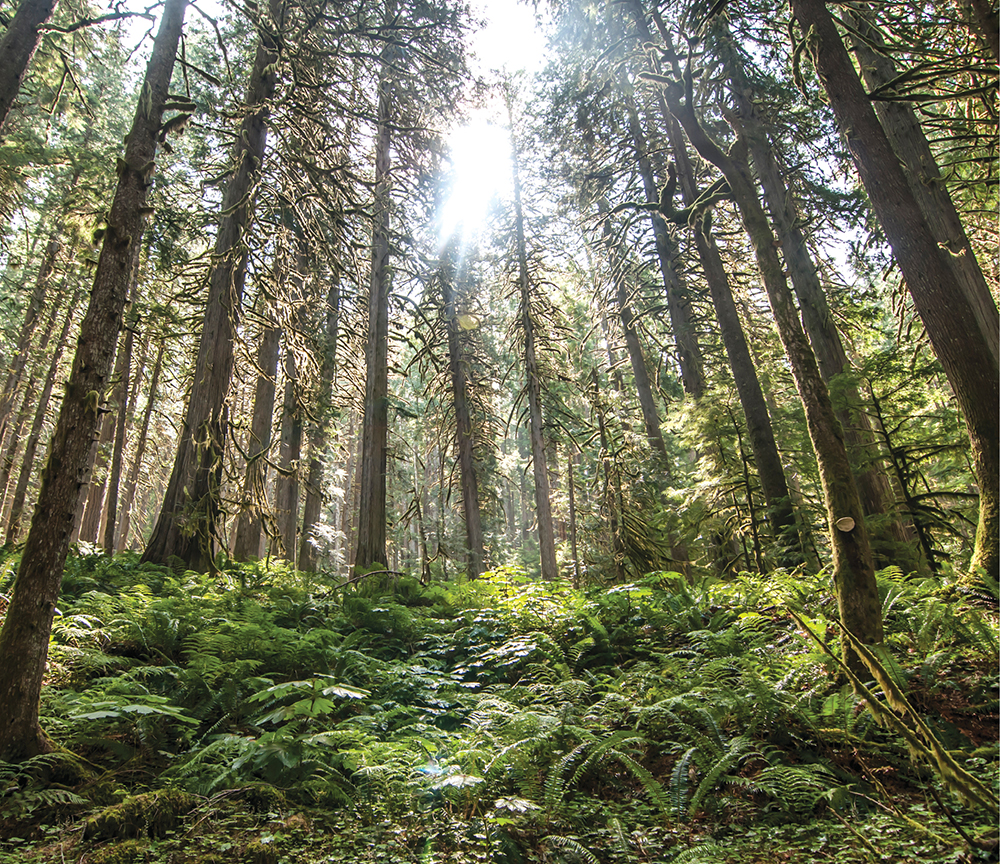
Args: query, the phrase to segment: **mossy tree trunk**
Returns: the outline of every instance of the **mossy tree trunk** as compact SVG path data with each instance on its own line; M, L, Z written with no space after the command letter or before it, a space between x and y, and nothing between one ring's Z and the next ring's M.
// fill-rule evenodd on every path
M485 565L484 538L480 511L479 484L474 455L475 438L470 403L469 357L463 346L458 297L462 286L455 281L461 279L454 265L454 244L449 244L443 253L440 274L448 342L449 367L455 416L456 442L459 455L463 511L466 529L468 576L472 580L483 573Z
M221 476L228 431L229 395L231 389L235 340L249 258L248 233L251 229L266 146L270 102L277 85L278 42L287 8L278 0L270 0L269 19L258 26L259 39L241 123L231 159L231 173L223 197L210 270L208 296L199 339L195 370L174 464L153 532L142 560L165 564L172 556L182 559L190 569L203 570L214 567L214 551L221 525Z
M268 464L267 460L271 442L280 336L280 328L268 322L263 325L258 344L257 371L251 421L246 450L247 461L232 553L237 561L247 561L260 556L262 521L261 513L266 504L265 488Z
M820 372L829 387L836 391L835 408L842 427L864 511L871 518L869 528L886 546L883 552L884 563L896 563L906 571L925 570L927 566L914 551L914 536L899 516L890 483L880 459L878 444L821 283L818 271L806 243L794 197L786 184L763 119L754 101L755 95L736 52L731 49L728 28L720 27L720 52L724 57L735 111L727 116L748 143L750 155L780 244L782 256L798 301L803 325L815 353Z
M667 82L666 91L670 107L698 153L721 172L727 182L755 254L759 273L770 303L778 333L788 359L805 412L809 434L818 463L826 507L838 604L843 624L866 644L880 643L883 638L881 610L868 535L841 428L813 352L806 337L777 252L777 244L752 181L746 159L746 142L739 138L727 154L705 132L694 113L692 87Z
M390 296L390 240L392 111L391 62L393 48L388 43L383 51L379 80L376 139L374 220L372 234L366 353L366 377L359 471L360 477L360 496L355 567L370 568L374 565L388 566L386 547L386 476L388 461L388 311ZM395 3L389 2L385 14L387 23L394 17Z
M90 449L113 354L148 212L146 204L161 123L182 27L186 0L166 0L123 159L119 163L119 180L110 211L87 313L81 325L75 357L42 478L38 504L30 528L5 622L0 634L0 700L0 759L13 762L48 750L51 746L38 725L38 708L51 627L80 491L88 482Z
M995 579L1000 569L1000 411L1000 371L990 347L991 336L966 294L950 263L948 250L941 248L908 184L904 169L880 124L824 0L791 0L792 12L806 38L813 63L868 195L934 350L945 371L969 431L972 461L980 495L980 512L971 570L981 568Z

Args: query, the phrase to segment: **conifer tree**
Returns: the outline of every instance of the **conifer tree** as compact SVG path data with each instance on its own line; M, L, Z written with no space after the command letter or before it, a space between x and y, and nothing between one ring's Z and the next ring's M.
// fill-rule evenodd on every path
M0 655L6 659L0 668L0 701L5 707L0 719L0 760L15 761L49 750L51 746L38 726L38 704L51 627L80 492L86 486L90 468L88 458L130 284L139 252L147 214L146 200L155 165L155 157L186 5L185 0L166 0L123 158L118 163L119 183L111 206L87 313L81 325L73 366L52 440L37 505L0 638Z

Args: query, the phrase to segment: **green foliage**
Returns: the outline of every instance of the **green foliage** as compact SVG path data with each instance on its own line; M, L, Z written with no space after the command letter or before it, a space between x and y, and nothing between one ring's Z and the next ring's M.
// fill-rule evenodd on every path
M53 738L84 755L104 777L62 752L0 769L0 818L15 826L101 806L86 822L87 838L153 838L134 854L165 861L176 838L193 825L216 826L239 856L277 854L276 860L352 860L348 841L400 849L398 860L477 860L629 861L661 848L664 860L760 861L778 859L778 842L838 851L833 860L854 864L858 844L836 813L877 844L919 825L926 860L946 860L939 838L957 838L943 814L912 815L925 801L928 776L909 760L907 735L874 722L868 696L837 679L835 661L802 635L783 605L809 606L801 621L831 639L825 578L776 572L766 581L750 576L692 582L665 572L606 590L576 591L564 583L538 583L511 569L472 583L354 589L309 592L288 572L264 570L243 589L231 575L178 574L86 559L63 599L53 638L54 675L43 697L43 724ZM913 581L888 571L883 577L889 654L878 658L889 685L921 694L923 705L948 697L950 727L928 716L930 735L946 731L956 765L980 785L995 786L999 762L995 738L983 742L974 721L995 692L989 651L997 620L937 580ZM297 808L330 831L283 827ZM727 833L736 826L774 825L779 834ZM973 835L983 819L964 809L960 816ZM789 825L813 826L814 835L789 833Z
M196 800L190 795L179 790L167 789L160 791L134 796L106 809L87 820L84 829L84 836L100 839L134 837L145 835L151 837L161 836L176 826L184 815L190 811Z

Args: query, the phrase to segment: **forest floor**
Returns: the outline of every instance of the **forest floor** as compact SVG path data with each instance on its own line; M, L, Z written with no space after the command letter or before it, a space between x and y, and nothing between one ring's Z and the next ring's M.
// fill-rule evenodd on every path
M76 555L68 563L42 700L42 725L58 749L19 765L0 763L0 863L162 864L357 862L587 862L718 862L722 864L997 861L998 715L997 593L936 580L908 580L891 569L880 574L888 642L873 658L869 692L855 693L838 663L839 637L827 576L775 574L691 583L664 572L631 584L577 590L564 583L539 583L510 568L465 585L371 576L347 587L279 566L232 566L213 576L141 564L132 556ZM0 572L0 593L8 592L17 560L11 557Z

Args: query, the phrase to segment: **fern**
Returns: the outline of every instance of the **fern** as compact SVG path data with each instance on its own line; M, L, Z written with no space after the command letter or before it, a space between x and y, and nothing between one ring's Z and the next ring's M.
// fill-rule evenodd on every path
M888 707L882 704L839 657L835 655L823 642L817 639L823 650L840 664L857 692L865 697L867 706L877 721L901 735L914 755L925 759L934 765L944 785L965 801L995 813L1000 804L991 790L958 764L911 705L890 674L869 649L844 628L843 637L869 670L886 696ZM893 710L909 718L912 728L893 712ZM816 639L805 623L797 619L809 635Z
M689 786L692 761L698 752L696 747L690 747L676 762L671 773L670 794L670 803L672 813L679 818L687 810L687 797Z
M725 846L711 841L706 841L683 851L671 860L671 864L719 864L726 861L731 850Z
M817 803L837 787L831 772L820 766L801 767L780 765L765 767L752 778L737 777L732 779L732 784L767 796L775 801L783 811L799 815L807 815L813 812Z
M730 770L738 765L751 755L760 755L755 744L745 736L740 736L730 741L724 752L714 760L706 771L688 806L688 813L694 815L707 794L718 786L722 779Z
M601 864L600 860L589 850L580 843L578 838L566 836L549 835L542 840L564 853L563 860L580 861L590 864Z

